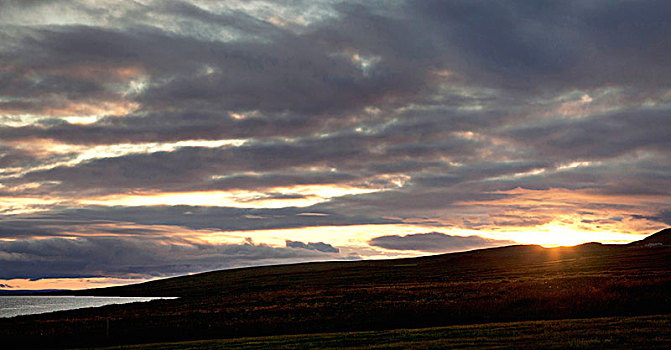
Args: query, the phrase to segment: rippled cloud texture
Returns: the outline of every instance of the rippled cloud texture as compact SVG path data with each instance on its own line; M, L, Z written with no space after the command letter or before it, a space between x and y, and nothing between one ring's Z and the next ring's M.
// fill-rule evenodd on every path
M671 4L667 1L257 1L119 1L108 0L18 1L0 2L0 283L0 288L29 287L51 279L78 286L138 280L233 267L305 261L413 256L518 243L557 245L592 241L627 242L669 225L671 205Z

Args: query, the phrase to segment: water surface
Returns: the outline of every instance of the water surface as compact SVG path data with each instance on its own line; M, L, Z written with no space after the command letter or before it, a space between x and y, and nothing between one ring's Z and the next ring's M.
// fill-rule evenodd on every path
M21 315L37 314L57 311L68 310L91 307L96 307L113 304L122 304L136 302L144 302L159 299L174 299L172 298L148 297L103 297L81 296L0 296L0 318L5 317L11 317Z

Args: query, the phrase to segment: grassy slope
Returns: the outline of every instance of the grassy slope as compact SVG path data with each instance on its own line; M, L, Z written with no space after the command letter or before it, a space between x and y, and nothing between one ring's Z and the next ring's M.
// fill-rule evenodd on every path
M588 244L582 246L547 249L539 246L513 246L417 258L387 260L313 263L257 267L218 271L174 278L127 286L58 293L53 294L116 296L169 296L192 297L210 296L214 294L226 295L264 290L280 290L297 287L304 288L346 288L369 285L393 286L441 283L459 283L497 281L509 279L518 280L523 277L546 278L595 275L617 277L635 271L631 277L643 277L669 266L669 247L643 247Z
M262 267L214 272L135 285L79 292L88 295L182 296L176 300L114 306L0 320L0 341L20 341L38 345L98 344L120 342L143 342L341 331L411 328L457 324L620 315L671 314L671 248L667 246L608 246L589 244L572 248L547 249L536 246L516 246L401 260L319 263ZM106 320L110 320L110 338L104 337Z
M127 347L112 347L105 350L127 349L132 350L154 350L187 349L191 350L220 349L238 350L249 349L315 349L436 349L477 348L481 349L508 348L539 348L546 349L591 348L650 349L668 347L671 342L671 315L657 315L655 316L621 317L543 321L525 321L509 323L495 323L415 329L405 329L378 331L331 333L214 340L140 345Z

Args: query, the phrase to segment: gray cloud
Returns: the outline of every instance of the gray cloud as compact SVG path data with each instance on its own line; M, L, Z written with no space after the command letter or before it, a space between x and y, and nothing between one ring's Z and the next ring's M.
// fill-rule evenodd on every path
M286 240L286 248L295 248L313 250L329 253L338 253L339 249L334 247L329 244L321 242L311 242L307 243L307 244L303 242L297 241Z
M405 236L391 235L376 237L369 241L370 245L387 249L398 250L415 250L429 252L449 252L506 245L515 244L512 241L488 239L477 236L468 236L466 237L449 235L438 232L411 234Z
M315 226L338 226L372 224L391 224L401 222L396 220L363 215L346 215L328 211L308 208L253 209L247 208L182 206L124 207L95 206L82 209L65 209L48 211L34 214L14 215L7 215L0 219L0 238L22 238L38 236L46 237L53 236L66 236L73 232L92 235L109 235L122 234L143 237L159 237L165 234L165 229L151 230L152 225L180 226L192 229L215 229L225 231L238 231L304 227ZM302 215L316 211L319 215ZM127 224L144 225L141 227L132 227ZM125 227L116 227L112 224L123 225Z
M136 99L150 109L166 104L182 108L198 105L212 109L279 111L286 110L308 113L332 112L373 103L390 94L398 95L411 94L422 84L421 68L415 68L407 62L396 62L392 57L380 63L380 67L364 75L347 57L337 54L347 48L352 40L331 32L332 28L343 23L326 23L320 28L303 35L297 35L240 13L225 15L212 15L187 5L173 6L172 16L204 16L215 17L219 28L233 27L246 34L245 39L226 42L197 39L135 25L126 31L84 26L45 27L28 32L24 45L8 53L8 61L25 67L58 66L72 66L77 63L98 63L138 65L148 69L152 82ZM77 85L61 86L44 86L43 90L55 92L86 91ZM198 73L209 67L212 71L205 76ZM23 59L29 52L34 54L27 60Z
M654 221L663 223L669 225L671 225L671 210L664 210L651 216L645 215L631 215L636 219L642 219Z
M536 150L547 156L565 160L570 159L598 159L616 156L626 153L641 150L662 151L668 149L671 144L671 131L666 126L668 122L668 108L642 108L633 110L623 110L612 113L605 113L594 117L574 120L567 120L557 119L533 126L526 126L522 125L509 131L510 135L523 144L529 144Z
M669 223L667 212L671 190L669 106L671 45L669 41L671 5L664 1L630 1L508 2L408 0L391 3L344 1L257 2L258 6L241 6L228 1L226 9L180 1L118 4L113 11L99 3L72 1L0 1L0 196L35 198L46 195L64 200L56 206L33 204L34 214L6 215L0 220L0 236L7 238L56 237L70 233L108 236L120 234L157 240L166 232L151 225L239 231L333 225L415 223L481 229L497 226L535 226L554 220L553 212L593 212L582 224L598 224L615 212L628 220L648 220ZM352 186L385 191L335 198L308 208L257 209L210 207L73 207L78 196L170 191L258 190L258 199L296 199L301 194L277 194L273 187L315 184ZM184 147L169 150L83 157L80 150L103 145L242 139L242 146ZM566 200L513 203L520 190L564 190L611 198L587 203ZM98 118L87 125L70 118L78 116ZM18 205L0 208L5 214L17 209ZM321 212L325 216L304 216L301 212ZM436 233L424 239L446 240Z
M42 278L111 277L138 277L163 276L244 266L333 259L333 254L326 254L316 250L277 248L261 245L244 244L240 245L210 245L131 238L87 237L89 238L66 239L22 240L7 242L0 242L0 261L3 267L0 277L4 279L23 278L38 279Z
M334 7L335 15L316 22L298 32L286 30L246 14L217 14L180 2L145 9L158 14L236 30L243 35L238 40L214 41L192 36L196 31L184 30L178 34L150 26L137 26L149 18L129 6L126 19L120 27L68 26L17 27L8 34L21 43L4 49L3 54L14 67L4 72L7 83L1 93L13 98L11 103L40 103L45 95L64 94L64 101L118 100L125 77L105 72L105 67L136 67L150 78L148 85L131 99L141 104L139 111L118 117L107 117L91 125L60 123L0 128L4 140L22 140L37 137L77 143L151 142L197 139L250 138L266 140L236 148L214 149L185 148L174 151L100 159L72 166L34 172L16 181L62 181L44 191L94 189L101 193L139 188L173 190L238 186L233 180L211 181L210 176L229 175L246 182L234 172L270 172L295 167L332 166L353 180L376 174L407 173L417 185L440 187L494 174L506 175L517 169L498 160L519 164L521 159L540 168L576 160L605 159L637 151L664 152L671 138L664 126L667 107L634 107L580 119L554 118L527 124L538 97L548 101L570 90L591 88L574 84L584 74L598 89L625 70L614 66L605 75L594 77L609 62L647 60L631 76L618 82L628 87L626 95L637 96L640 104L647 99L664 99L641 89L638 80L648 85L652 75L661 85L667 70L656 68L668 54L665 45L657 45L667 25L660 14L670 10L663 3L631 3L603 6L556 4L540 7L530 3L408 2L386 11L372 6L341 4ZM347 55L348 50L364 57L380 57L365 73ZM442 69L454 72L450 91L434 72ZM484 137L468 139L456 137L450 133L476 130ZM467 165L450 171L438 158L447 158ZM539 96L526 95L526 90L542 82L545 93ZM432 108L397 110L408 102L424 104ZM245 119L233 119L228 113L258 111ZM73 74L79 65L87 65L95 74ZM288 144L267 138L284 136L299 137ZM370 105L380 109L381 117L361 110ZM491 139L505 137L510 144L494 146ZM464 111L461 106L485 106L484 111ZM622 26L634 28L618 37L608 33L622 31ZM290 175L300 179L313 176L306 172ZM18 164L15 156L6 156L6 163ZM263 174L256 177L278 178L279 174ZM367 130L363 133L350 132L358 126ZM638 55L652 50L658 55ZM21 96L34 96L22 102Z
M473 79L486 83L524 90L538 86L545 88L564 88L569 86L582 88L610 84L633 84L645 87L652 85L668 87L669 69L661 69L660 64L671 57L669 46L661 44L669 39L664 33L669 31L669 23L664 18L671 13L671 6L663 1L642 2L626 1L615 4L598 0L596 1L538 3L531 1L492 3L465 1L414 1L411 6L422 16L447 48L460 53L456 65Z
M32 155L28 152L24 151L14 148L0 145L0 169L7 168L21 167L34 163L37 159Z
M397 217L413 221L413 219L424 219L429 217L440 218L440 217L461 216L460 210L467 210L459 202L478 201L486 202L514 198L516 194L496 193L489 193L476 186L454 186L445 188L431 188L423 189L410 187L402 189L352 196L345 196L333 199L329 202L312 206L317 209L353 215L357 213L366 213L370 215L377 215L383 217Z
M182 3L163 4L144 9L177 18L193 18L244 33L240 40L225 42L193 38L188 30L179 35L136 24L117 29L76 26L47 27L25 30L23 45L14 46L4 54L8 61L22 68L9 71L3 94L41 97L45 94L64 94L64 101L119 100L118 77L110 76L101 82L100 74L78 77L58 75L53 67L77 68L77 64L98 65L104 73L104 65L144 67L151 80L149 87L134 98L141 103L143 113L129 119L107 120L92 126L60 126L48 130L32 128L6 130L5 136L39 135L77 142L111 142L115 140L158 141L172 138L246 136L261 136L279 127L278 135L295 129L315 131L342 120L340 113L371 105L389 108L403 101L425 101L437 84L431 72L440 69L452 70L476 86L498 88L500 84L525 90L540 85L557 93L570 89L597 87L610 84L668 87L667 70L662 68L669 54L668 45L660 45L666 39L668 6L660 2L619 3L615 5L555 4L540 7L530 3L430 2L422 1L403 4L403 13L388 13L372 6L336 5L338 16L316 23L297 34L240 13L225 15L208 13L202 9ZM225 112L259 110L270 114L291 111L289 119L266 118L235 122ZM353 49L381 59L365 73L340 53ZM208 121L195 117L188 122L170 117L169 104L180 115L205 115ZM29 82L21 70L44 76ZM41 98L19 102L29 104L55 102ZM148 21L137 12L127 20ZM201 74L208 66L213 71L206 76ZM451 83L463 87L463 82L458 80ZM390 95L397 102L387 103ZM584 81L591 86L576 85Z
M338 169L346 173L335 173L328 176L345 178L351 176L347 171L357 172L359 177L371 176L382 173L387 169L384 165L406 160L420 170L424 167L442 165L435 162L435 157L452 155L464 159L478 150L481 142L458 138L438 143L413 144L420 136L401 136L401 131L395 131L390 135L371 135L352 132L345 132L326 137L293 141L270 140L263 142L250 142L238 147L207 148L203 147L183 147L174 151L127 155L119 157L96 159L71 166L61 166L46 170L35 171L24 176L23 180L36 181L60 181L60 185L50 188L50 192L60 188L65 190L94 188L115 191L131 188L136 189L196 189L198 185L208 187L228 181L211 181L212 176L234 175L243 172L270 172L285 171L302 167L322 167ZM398 144L377 150L375 146L386 139L396 139ZM318 174L302 173L301 177L308 179ZM362 168L362 164L372 164Z

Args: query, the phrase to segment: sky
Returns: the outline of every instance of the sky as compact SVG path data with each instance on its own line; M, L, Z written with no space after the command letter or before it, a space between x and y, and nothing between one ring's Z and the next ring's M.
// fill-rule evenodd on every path
M0 289L85 288L128 283L226 268L312 261L374 259L408 257L517 244L538 244L548 247L589 242L625 243L640 239L671 224L671 1L566 1L348 1L314 0L256 1L72 0L0 1Z

